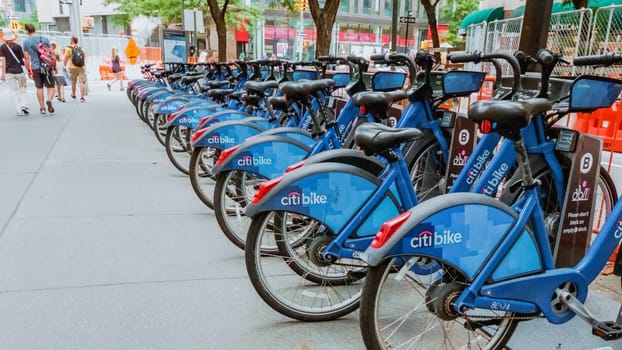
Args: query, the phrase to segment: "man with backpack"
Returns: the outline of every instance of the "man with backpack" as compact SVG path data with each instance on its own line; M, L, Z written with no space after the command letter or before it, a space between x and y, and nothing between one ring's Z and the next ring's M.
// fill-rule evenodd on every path
M69 45L65 51L64 65L64 69L67 70L67 63L70 63L69 69L71 84L71 97L76 100L76 85L79 80L80 86L80 102L84 102L86 93L86 81L85 66L86 55L82 47L78 46L78 37L72 37Z
M40 107L40 114L46 114L46 106L48 113L54 113L54 109L52 102L55 94L54 79L54 75L53 71L55 62L50 46L48 38L36 34L35 26L29 23L24 26L29 37L24 41L23 45L24 56L29 78L33 79L36 87L36 94ZM47 88L47 99L44 104L43 88Z

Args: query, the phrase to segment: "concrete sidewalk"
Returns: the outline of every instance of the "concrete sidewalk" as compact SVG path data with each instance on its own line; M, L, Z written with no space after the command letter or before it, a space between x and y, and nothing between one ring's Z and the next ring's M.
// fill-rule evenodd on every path
M137 117L124 92L107 90L103 81L91 81L87 102L55 103L56 114L44 117L35 112L27 117L16 117L4 107L0 115L0 270L0 349L132 349L363 349L358 326L358 312L335 322L309 324L292 321L276 313L261 301L248 281L241 252L223 237L213 215L195 196L186 177L173 168L151 131ZM591 349L608 346L621 350L622 342L606 343L591 336L589 327L577 319L557 328L540 321L521 324L512 343L514 349L553 349L561 342L561 349ZM601 292L594 290L589 306L604 319L615 319L618 304ZM7 89L0 89L0 105L11 106ZM31 87L28 92L32 112L38 110Z

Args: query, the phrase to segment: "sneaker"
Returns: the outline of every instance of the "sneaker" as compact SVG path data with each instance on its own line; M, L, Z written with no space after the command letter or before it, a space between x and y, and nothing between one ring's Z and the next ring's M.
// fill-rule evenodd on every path
M45 115L46 113L46 112L45 108L41 108L40 110L40 114Z
M122 87L121 86L120 91L124 91L124 88Z
M26 114L22 111L20 111L16 113L16 116L19 116L17 117L21 116L25 116Z
M75 95L71 95L72 99L76 99L76 96Z
M110 84L106 84L109 91L111 91L111 85Z
M51 101L48 101L46 102L47 106L47 111L50 113L54 113L55 110L53 106Z
M80 100L80 102L85 102L85 98L83 97L81 97Z
M29 111L28 107L22 107L21 112L25 115L29 115Z

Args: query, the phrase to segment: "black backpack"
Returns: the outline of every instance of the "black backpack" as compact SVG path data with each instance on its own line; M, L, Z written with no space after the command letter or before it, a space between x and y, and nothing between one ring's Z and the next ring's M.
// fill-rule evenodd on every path
M77 46L72 48L71 61L75 67L80 67L84 66L84 53L81 47Z

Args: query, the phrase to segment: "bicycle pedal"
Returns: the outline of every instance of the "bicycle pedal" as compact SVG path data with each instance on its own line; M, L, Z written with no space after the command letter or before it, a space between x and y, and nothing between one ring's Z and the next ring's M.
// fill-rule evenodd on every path
M603 339L608 341L612 340L616 340L622 338L622 325L617 323L613 321L607 321L603 322L598 322L594 324L592 330L592 334L597 336Z

